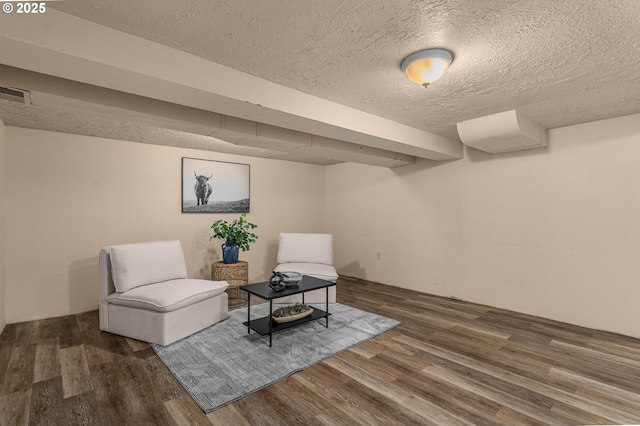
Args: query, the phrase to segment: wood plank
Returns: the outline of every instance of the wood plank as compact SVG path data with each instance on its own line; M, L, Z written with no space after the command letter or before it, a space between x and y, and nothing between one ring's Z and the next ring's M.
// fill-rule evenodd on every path
M334 422L333 424L379 424L378 419L375 415L361 409L360 406L351 399L352 395L342 390L342 386L352 381L347 378L342 377L340 386L330 380L325 380L323 376L313 376L300 372L293 376L294 380L298 381L303 388L306 388L311 397L316 396L325 408L322 412L316 415L316 419L323 424ZM333 407L330 411L326 413L326 407ZM335 375L342 376L336 372Z
M312 426L319 426L323 423L316 418L317 414L312 411L306 410L304 404L299 403L297 395L288 393L280 386L270 386L260 391L269 405L277 412L281 415L286 424L298 424Z
M566 404L562 402L556 402L552 408L551 407L552 412L560 414L564 417L570 419L577 424L613 424L612 420L592 413L581 409L572 405Z
M89 391L93 389L89 368L86 360L84 350L82 346L72 346L60 350L60 358L63 393L63 397L67 398Z
M380 380L389 382L393 381L404 374L407 370L406 366L400 363L396 369L394 366L385 364L384 362L380 362L378 356L368 360L367 367L368 373L376 377ZM353 365L362 365L366 359L354 352L350 351L345 351L326 361L328 365L334 366L333 362L337 360L341 360Z
M486 425L640 423L640 340L509 311L358 280L338 280L338 302L403 321L400 326L211 413L205 416L148 344L100 331L98 311L6 326L0 338L0 424L232 424L236 425L273 424L347 425L351 424Z
M524 356L552 366L575 372L589 378L623 388L633 392L638 389L638 382L630 372L637 370L624 365L618 365L614 362L610 362L605 359L601 359L593 356L583 356L573 353L565 347L558 345L553 345L541 346L510 342L509 349Z
M82 345L82 340L76 316L73 315L41 320L38 321L38 340L53 338L57 338L61 348Z
M60 351L58 337L41 340L36 344L36 348L33 383L61 376Z
M31 399L31 389L30 389L0 395L0 425L25 425L29 424L29 418Z
M29 420L30 424L47 425L60 425L65 423L64 420L65 415L64 410L62 381L61 377L57 377L51 379L34 383L32 389Z
M617 344L610 342L606 342L593 339L588 343L588 347L598 351L610 354L637 361L640 361L640 348L633 347L633 346Z
M463 424L471 424L458 417L456 414L447 412L427 401L414 395L401 386L372 374L360 364L353 363L340 359L336 356L324 362L345 375L378 393L394 401L418 415L432 422L458 425Z
M550 342L551 346L562 348L573 355L578 355L582 358L593 359L598 360L598 362L607 361L616 365L623 365L635 370L636 370L636 374L640 374L640 361L596 350L588 347L584 347L561 341L554 340Z
M99 364L91 367L90 370L97 408L105 425L117 425L131 423L136 416L131 414L138 404L134 401L135 395L130 392L131 386L129 385L130 379L127 367L121 362L114 361L107 363Z
M287 424L282 415L271 406L263 393L259 391L248 396L234 403L236 407L244 416L251 425L263 425L286 426Z
M4 384L16 337L16 324L7 324L0 336L0 395L4 395Z
M95 390L96 401L98 409L104 419L104 424L174 424L171 416L154 391L147 386L139 386L136 380L142 373L138 371L132 371L132 367L126 362L126 358L109 363L97 365L91 368L92 379Z
M348 400L359 409L367 412L371 418L375 418L377 424L386 425L392 424L407 425L420 425L425 423L425 419L412 411L406 409L401 405L378 393L370 391L367 387L356 381L352 380L339 387L340 391L343 395L348 396Z
M349 350L368 359L370 359L379 354L384 353L391 356L404 357L413 357L417 351L409 346L393 340L393 337L403 334L401 332L390 330L382 335L378 336L350 349Z
M494 416L501 409L501 405L493 401L459 387L449 385L449 383L434 377L426 377L422 374L416 374L412 376L405 376L397 381L397 385L406 389L422 399L427 401L443 410L454 413L462 419L475 425L491 425L495 423Z
M83 333L90 331L99 331L99 312L96 310L93 311L85 312L77 314L76 317L79 331Z
M454 320L474 320L478 318L480 314L476 312L472 313L461 311L457 306L453 308L449 306L444 306L433 301L433 299L418 298L414 299L404 299L401 305L414 307L418 307L431 314L435 314L447 318Z
M138 404L144 407L146 411L149 415L153 424L166 424L170 422L172 417L167 408L163 403L162 396L157 390L155 381L148 372L148 364L145 359L137 356L134 352L129 356L125 357L121 361L126 367L131 382L133 386L131 390ZM191 409L197 408L197 405L192 401ZM186 409L186 404L180 407Z
M425 301L436 306L447 308L472 315L479 316L496 308L494 308L484 305L476 304L456 299L440 296L431 295L422 293L418 293L416 296L411 298L413 300Z
M343 426L362 426L362 423L360 423L354 418L343 412L339 410L334 407L327 407L327 409L321 414L316 417L323 425L330 426L340 425Z
M193 400L190 396L185 395L178 398L172 399L163 403L173 421L178 425L190 425L194 426L201 425L209 425L210 421L197 404Z
M212 425L223 425L246 426L251 426L251 424L241 413L237 408L235 404L230 404L216 410L212 412L207 414L207 417Z
M568 424L570 419L558 414L552 412L544 407L540 407L536 402L520 398L509 393L495 388L488 384L483 383L477 380L473 380L466 376L452 372L434 365L427 368L422 372L428 377L432 376L448 382L453 386L457 386L485 398L544 423L553 425L556 424Z
M424 343L423 347L430 347L432 352L438 353L441 357L454 360L460 365L464 365L470 369L502 380L502 382L491 381L490 385L492 390L503 392L509 395L517 395L520 399L530 402L535 402L537 406L544 406L549 407L555 401L563 402L593 414L602 416L614 421L625 423L632 421L627 413L597 402L592 401L543 382L496 368L464 355L458 355L449 351L444 351L432 345ZM487 384L487 380L483 381L470 371L466 370L462 373L458 371L454 374L464 374L465 377L474 378L477 383ZM518 387L516 388L504 387L503 383L510 383ZM431 367L427 367L424 372L430 371ZM449 373L455 370L449 369ZM527 396L527 392L533 392ZM543 395L545 400L541 399Z
M577 384L575 393L576 397L580 397L587 401L597 400L598 403L628 414L633 415L640 411L640 394L634 393L575 374L557 369L553 369L550 374L559 376L564 379L572 381Z
M35 343L28 346L14 346L11 355L7 368L3 383L3 394L29 390L33 382L34 366L35 362L36 348Z
M149 348L150 347L148 343L137 340L126 338L125 338L127 343L130 347L133 352L144 350Z
M85 353L85 357L89 366L93 366L114 361L114 353L117 354L122 351L113 348L112 342L117 341L116 339L105 339L103 334L106 334L96 330L82 332L83 336L83 348Z
M576 392L578 392L582 389L587 389L591 392L597 392L601 395L606 395L617 400L624 404L637 409L640 410L640 393L628 391L609 384L600 382L596 380L568 371L557 368L551 368L549 375L553 377L556 376L576 383Z
M62 424L67 425L94 425L109 424L104 421L103 414L99 411L95 395L95 392L87 392L64 399L63 404L64 419Z
M188 394L179 382L175 378L171 372L155 353L150 346L147 349L135 352L135 354L141 361L139 367L143 369L150 388L152 388L160 401L166 401L182 397Z
M15 337L14 346L29 346L35 344L40 339L38 330L39 326L39 321L32 321L28 322L19 323L15 325Z
M66 328L76 326L76 317L72 315L70 316L58 317L39 320L37 322L37 328L38 340L57 338L66 333Z
M535 419L525 414L515 410L508 407L502 407L495 417L497 424L507 425L538 426L548 426L548 423Z
M323 413L327 400L312 393L299 381L290 376L287 378L277 383L274 387L278 388L278 391L287 395L294 395L296 398L296 403L299 407L303 407L305 411L309 413L309 416L317 417L319 415Z

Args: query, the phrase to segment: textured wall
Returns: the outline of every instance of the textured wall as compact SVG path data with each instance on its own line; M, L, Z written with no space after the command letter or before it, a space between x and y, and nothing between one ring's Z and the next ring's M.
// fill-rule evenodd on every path
M319 166L214 153L11 127L7 128L6 254L5 259L6 320L10 323L58 316L96 309L98 290L97 257L99 249L105 245L164 239L178 239L182 242L190 278L210 278L210 262L221 259L220 240L209 241L211 224L218 219L235 219L238 215L181 214L181 156L251 164L251 212L247 218L257 225L258 242L239 256L250 263L250 281L257 281L275 267L278 232L316 232L324 230L324 168ZM274 201L283 199L296 200L283 208Z
M337 267L340 273L439 295L450 296L599 329L640 337L638 308L640 265L640 194L638 187L640 176L637 160L640 156L640 114L557 129L549 131L549 148L497 156L467 149L466 159L446 164L427 163L392 170L348 164L327 167L327 226L335 236ZM381 260L376 260L375 252L381 252Z

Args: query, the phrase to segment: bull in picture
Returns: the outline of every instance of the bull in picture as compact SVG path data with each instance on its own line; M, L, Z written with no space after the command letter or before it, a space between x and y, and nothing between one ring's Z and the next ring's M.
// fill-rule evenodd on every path
M194 175L196 179L196 183L194 189L197 200L197 205L207 205L209 198L212 193L212 188L208 181L212 178L213 174L208 177L201 175L197 175L194 170Z

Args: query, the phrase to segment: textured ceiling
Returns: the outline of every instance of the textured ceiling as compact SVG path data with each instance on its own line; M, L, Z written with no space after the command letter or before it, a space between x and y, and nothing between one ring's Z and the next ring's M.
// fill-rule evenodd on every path
M46 4L49 8L180 50L268 81L450 139L459 140L455 123L499 112L516 109L545 128L552 128L640 112L640 0L536 0L428 1L392 0L335 1L283 0L276 2L248 0L225 1L207 0L172 1L168 0L69 0ZM443 47L455 52L454 62L442 78L426 89L411 83L400 71L399 64L406 55L428 47Z

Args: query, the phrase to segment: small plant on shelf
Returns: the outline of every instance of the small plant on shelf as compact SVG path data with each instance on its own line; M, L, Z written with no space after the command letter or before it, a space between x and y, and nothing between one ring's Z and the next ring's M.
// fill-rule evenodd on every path
M244 252L250 250L250 244L255 243L259 237L254 233L250 231L258 226L246 220L246 214L242 213L239 218L230 223L225 220L219 220L213 223L211 227L214 233L210 240L214 238L225 240L225 242L222 246L223 254L223 259L225 263L236 263L238 256L238 248Z

